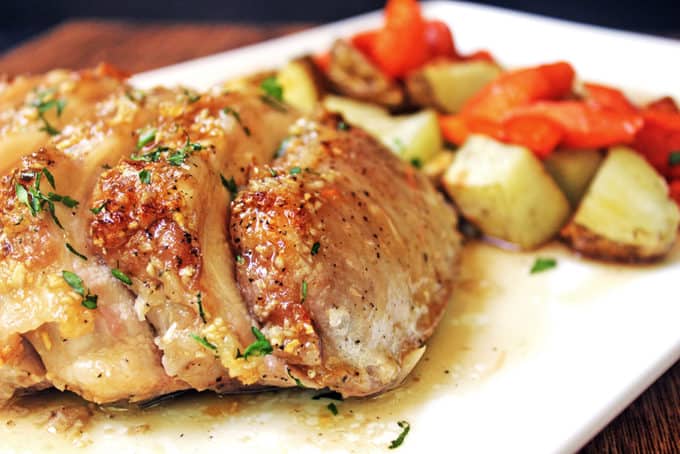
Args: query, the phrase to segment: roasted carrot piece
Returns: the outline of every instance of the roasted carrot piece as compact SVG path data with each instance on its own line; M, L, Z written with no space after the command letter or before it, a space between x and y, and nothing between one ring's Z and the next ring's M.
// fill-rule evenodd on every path
M680 110L672 97L666 96L649 103L645 108L645 109L654 111L658 111L674 113L680 113Z
M542 101L523 107L515 109L509 117L532 114L547 117L561 126L564 131L562 144L568 147L585 148L597 148L620 144L630 144L643 126L644 121L641 115L625 113L601 108L579 101Z
M507 142L528 147L540 158L546 158L557 146L562 141L564 134L563 128L557 123L548 117L541 115L527 114L529 115L519 115L506 120L503 124L504 139Z
M633 147L639 152L663 175L670 178L680 178L680 164L676 163L676 156L674 152L680 152L680 113L669 112L656 110L645 109L641 112L644 119L644 126L636 135Z
M423 65L429 59L429 53L426 36L426 24L421 14L420 7L416 0L388 0L385 10L385 27L378 32L372 51L372 56L374 61L386 75L393 77L401 77Z
M637 108L629 101L622 91L608 86L591 83L584 83L584 87L586 90L586 102L595 106L607 109L615 110L620 112L629 113L633 113L637 112Z
M456 50L452 34L447 24L439 20L430 20L426 22L425 29L425 33L430 59L445 58L455 60L460 58Z
M669 188L670 192L670 197L675 200L675 201L680 207L680 179L678 179L670 182Z
M367 31L361 32L352 37L350 41L352 45L370 59L373 59L373 50L375 46L376 38L380 31L378 30L371 30Z
M461 113L466 116L483 118L493 121L500 121L514 108L527 105L535 101L560 99L570 93L574 78L574 71L570 64L563 62L548 64L519 70L506 73L500 76L481 90L464 105Z
M470 134L470 131L463 117L459 115L440 115L438 118L440 129L445 140L458 146L462 145Z

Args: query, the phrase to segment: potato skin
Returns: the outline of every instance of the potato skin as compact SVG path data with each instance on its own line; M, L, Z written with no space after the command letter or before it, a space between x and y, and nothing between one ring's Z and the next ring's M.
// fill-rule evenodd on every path
M358 100L374 103L396 111L405 104L405 93L401 86L388 78L358 50L346 41L338 40L334 44L330 52L330 62L327 76L334 91L345 96Z
M680 221L680 210L669 197L666 183L644 159L633 150L623 147L613 147L600 167L569 224L561 230L561 236L576 251L588 257L623 262L649 262L661 259L674 246Z
M584 256L595 259L625 263L648 263L658 261L667 253L669 249L651 250L641 247L633 245L628 245L614 241L596 233L581 225L571 223L562 229L561 234L564 241L573 249Z

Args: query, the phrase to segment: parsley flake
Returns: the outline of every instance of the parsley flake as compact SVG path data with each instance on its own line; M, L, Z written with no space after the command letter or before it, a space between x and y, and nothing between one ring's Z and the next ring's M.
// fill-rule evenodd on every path
M88 309L97 309L97 304L98 296L90 293L89 290L85 289L82 279L76 274L70 271L64 270L62 272L62 276L66 283L77 293L82 296L83 300L81 302L82 305Z
M669 154L668 159L668 164L671 166L676 166L680 165L680 151L674 151Z
M413 158L410 162L412 166L418 169L421 169L423 164L421 160L417 158Z
M319 243L318 241L314 243L311 249L311 255L314 256L318 254L320 247L320 241Z
M334 405L336 404L332 402L327 405L328 410L335 416L338 415L338 410L336 405Z
M145 170L140 171L138 175L141 182L141 183L146 184L150 184L151 178L151 174L148 170L144 169Z
M396 439L391 441L390 446L389 444L389 449L394 449L402 445L406 437L410 430L410 424L406 421L400 421L396 424L403 430Z
M286 370L289 377L295 382L297 387L305 389L307 388L302 384L301 380L293 376L289 368L286 369Z
M231 177L227 180L221 173L220 177L222 185L229 191L231 198L232 202L235 199L238 193L238 188L235 181L233 177Z
M99 214L106 206L108 202L109 201L105 201L98 206L90 209L91 212L96 215L97 214Z
M197 342L205 347L214 351L217 351L217 346L216 346L208 341L206 337L201 337L197 335L192 333L193 334L190 334L191 338L195 340Z
M86 256L81 253L78 252L71 244L67 243L65 243L66 248L72 253L78 257L86 261L88 260Z
M302 170L301 167L297 166L295 167L293 167L289 172L290 175L295 175L300 174Z
M111 271L112 276L127 285L132 285L132 281L131 278L121 271L121 270L114 268Z
M201 95L187 89L184 89L184 94L186 97L189 104L191 104L196 102L201 99Z
M63 228L56 215L54 202L60 202L71 209L79 205L77 201L68 196L61 195L51 192L44 194L40 188L41 178L44 174L50 184L54 189L54 176L45 168L35 174L31 173L24 176L29 178L33 176L34 180L33 186L27 188L18 183L15 183L15 192L18 201L28 207L32 215L35 216L41 211L46 210L59 228Z
M337 122L337 129L339 130L346 131L350 129L350 127L346 122L341 120Z
M239 265L243 265L245 263L245 259L239 254L240 255L236 255L236 261Z
M57 117L60 117L66 105L66 100L58 98L53 98L55 91L54 89L49 89L38 93L38 98L30 104L37 109L39 119L43 122L43 127L39 130L46 132L50 135L56 135L60 133L59 129L54 128L45 117L45 113L52 109L56 109Z
M270 343L265 337L260 330L255 327L251 327L251 330L256 339L256 341L247 346L242 355L238 349L236 358L241 358L246 359L250 356L263 356L269 354L273 352L273 348Z
M140 134L137 143L137 149L141 149L150 143L151 143L156 139L156 135L157 131L155 128L150 128Z
M160 154L165 151L170 150L166 147L157 147L152 151L142 155L133 155L129 157L133 161L154 162L158 162L160 158Z
M279 102L283 102L283 88L280 84L275 76L270 76L263 80L260 86L267 96Z
M534 274L548 270L556 267L557 261L553 258L542 258L538 257L535 261L530 271L530 274Z
M202 150L203 146L199 143L192 143L188 134L187 133L186 142L182 148L175 151L167 157L168 163L174 166L179 166L183 164L186 160L193 152Z
M304 280L303 279L301 286L301 303L303 303L306 299L307 295L308 285L306 281Z
M202 323L206 323L206 319L204 309L202 303L202 294L199 292L197 295L197 304L200 318L204 322Z
M222 108L222 112L227 115L231 115L241 127L244 132L246 136L250 136L251 132L249 128L243 124L239 112L229 107Z

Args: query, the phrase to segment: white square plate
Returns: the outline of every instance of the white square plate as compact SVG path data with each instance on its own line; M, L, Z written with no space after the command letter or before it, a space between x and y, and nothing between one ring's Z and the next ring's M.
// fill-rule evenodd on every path
M338 402L339 416L331 416L325 400L311 400L311 392L287 391L271 394L217 398L203 395L167 404L163 408L140 414L112 413L113 419L97 414L84 435L66 438L44 432L31 423L19 421L15 427L0 426L1 452L78 450L84 452L262 452L383 452L400 431L395 422L407 419L412 428L399 452L438 451L448 452L523 453L567 452L577 450L680 357L680 304L675 289L680 271L680 246L664 263L654 266L612 266L581 260L560 245L550 245L537 252L516 254L479 244L469 246L464 253L462 282L424 358L403 387L372 400ZM426 16L446 21L451 26L461 52L487 48L507 66L522 66L558 60L571 61L582 79L608 83L634 91L680 97L680 42L580 25L492 8L454 2L430 2L424 6ZM381 15L375 12L280 39L137 75L132 81L141 87L178 84L204 88L230 77L280 65L293 56L326 49L334 39L379 25ZM558 268L535 276L527 273L537 255L558 258Z

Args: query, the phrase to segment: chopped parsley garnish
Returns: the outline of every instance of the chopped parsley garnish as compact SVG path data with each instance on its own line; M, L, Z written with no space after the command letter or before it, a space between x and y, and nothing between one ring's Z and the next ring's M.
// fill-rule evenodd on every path
M105 201L98 206L90 209L90 211L94 214L99 214L106 206L108 202L109 201Z
M328 399L340 401L344 401L342 396L339 392L335 391L327 391L314 395L311 400Z
M187 89L184 89L184 93L187 98L188 103L191 104L196 102L201 99L201 95Z
M270 343L261 332L255 327L251 327L251 330L256 339L256 341L247 346L242 355L238 349L237 352L236 358L241 358L246 359L250 356L263 356L269 354L273 352L273 348Z
M279 102L283 102L283 88L280 84L275 76L270 76L263 80L260 86L263 91L265 92L266 96L271 98Z
M202 303L202 294L199 292L197 295L197 304L200 318L204 322L202 323L206 323L206 319L204 309Z
M89 294L84 297L84 298L81 303L82 305L88 309L92 310L97 308L98 295Z
M245 259L239 254L240 255L236 255L236 261L239 265L243 265L245 263Z
M151 178L151 174L148 170L144 169L145 170L140 171L138 175L141 182L141 183L146 184L150 184Z
M302 384L301 380L300 380L292 375L290 370L291 369L287 368L287 373L290 378L295 382L297 387L305 389L307 388Z
M115 268L110 270L112 271L111 272L112 276L127 285L132 285L132 279L120 270Z
M423 164L421 160L417 158L413 158L410 162L412 166L418 169L421 169Z
M40 187L42 175L45 175L48 182L53 188L55 187L54 176L45 168L34 175L30 174L34 179L33 187L27 188L18 183L15 183L15 192L18 201L28 207L32 215L35 216L41 211L46 210L50 215L58 227L63 228L56 215L54 202L60 202L69 208L73 208L77 206L79 202L68 196L60 195L53 192L43 193Z
M222 112L233 117L241 127L243 130L246 136L250 136L251 132L249 128L245 125L243 123L240 116L239 112L229 107L222 108Z
M308 285L306 281L304 280L303 279L301 286L301 303L303 303L306 299L307 295Z
M287 109L284 104L266 95L264 95L260 97L261 101L268 105L270 107L280 112L287 112Z
M165 151L170 150L166 147L157 147L152 151L142 155L133 155L129 158L134 161L153 162L158 162L160 158L160 154Z
M137 149L141 149L147 145L155 140L157 130L154 128L150 128L140 134L137 143Z
M227 180L222 174L220 174L220 178L223 186L228 190L230 194L231 200L235 199L238 193L238 188L235 181L233 177L231 177Z
M53 98L55 91L54 89L50 89L38 93L38 98L30 104L37 109L38 115L43 124L41 131L45 131L50 135L57 135L60 131L54 128L45 117L45 113L52 109L56 109L57 117L60 117L66 105L66 100L58 98Z
M327 405L328 410L335 416L336 415L338 415L338 410L336 405L332 402Z
M389 444L389 449L394 449L402 445L406 437L410 430L410 424L406 421L400 421L396 424L403 430L396 439L391 441L390 446Z
M179 166L183 164L188 157L195 151L199 151L203 149L203 146L199 143L192 143L188 134L187 133L186 141L185 145L180 149L175 151L169 155L167 159L170 164L175 166Z
M289 174L291 175L295 175L300 174L302 170L301 167L297 166L290 169Z
M314 256L318 254L320 247L320 241L319 243L318 241L314 243L311 249L311 255Z
M337 129L339 130L346 131L350 129L350 126L345 122L341 120L337 122Z
M137 89L134 89L126 91L125 96L131 101L136 103L140 103L145 99L146 95L143 91Z
M70 271L62 270L62 276L66 283L77 293L82 296L83 300L82 300L81 304L88 309L96 309L97 305L97 295L92 294L87 290L85 288L82 279L76 274Z
M195 340L197 342L205 347L214 351L216 351L218 347L208 341L206 337L201 337L197 335L192 333L191 335L190 333L191 338Z
M76 250L71 244L67 243L65 243L66 248L72 253L78 257L82 259L87 261L88 260L86 256Z
M533 274L545 271L556 267L557 261L553 258L542 258L538 257L535 261L530 271L530 274Z
M276 177L277 175L277 171L272 168L268 168L269 171L272 177Z
M674 151L669 154L668 160L668 164L671 166L675 166L680 165L680 151Z
M56 189L55 181L54 177L51 173L47 168L43 168L42 171L43 175L45 176L48 181L50 185L53 189Z

